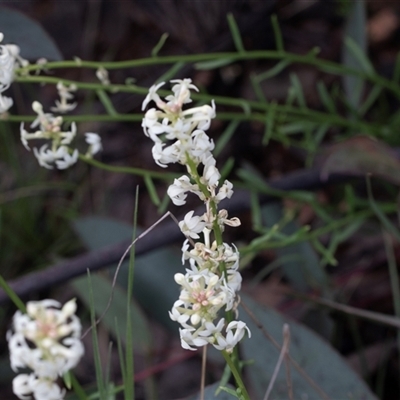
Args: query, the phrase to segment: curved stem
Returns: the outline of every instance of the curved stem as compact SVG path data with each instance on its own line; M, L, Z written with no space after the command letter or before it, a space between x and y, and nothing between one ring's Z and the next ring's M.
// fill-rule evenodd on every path
M290 63L296 63L313 65L323 71L337 75L348 75L357 76L386 88L400 97L400 88L398 84L373 72L361 70L345 66L341 64L327 60L324 60L316 57L316 51L303 55L296 54L283 51L249 51L245 52L227 52L199 54L156 57L151 57L133 60L113 62L98 62L77 60L71 61L65 61L49 62L45 66L41 65L33 64L16 71L23 73L43 70L44 69L73 68L88 68L97 69L101 67L108 69L117 69L166 64L173 64L178 62L185 63L197 63L223 59L233 61L259 59L282 60L286 60Z

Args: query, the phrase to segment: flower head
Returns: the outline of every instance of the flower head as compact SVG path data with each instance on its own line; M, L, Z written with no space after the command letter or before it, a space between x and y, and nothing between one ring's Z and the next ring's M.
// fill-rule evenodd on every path
M37 113L37 117L29 127L37 130L33 132L28 132L25 128L22 122L20 126L20 135L21 141L26 149L30 151L29 141L40 139L48 142L44 144L38 149L33 147L34 154L38 161L40 166L49 169L53 169L55 165L57 169L66 169L76 163L79 157L79 150L69 147L75 138L77 133L76 123L72 122L68 130L63 130L63 117L43 112L43 106L35 100L32 105L32 109ZM85 140L89 145L86 156L91 157L102 149L100 136L95 133L85 133Z
M84 349L80 339L81 331L81 323L75 314L76 308L76 303L74 299L69 301L63 307L55 300L48 299L42 301L28 302L26 315L17 310L13 318L12 329L7 332L7 338L9 346L11 367L16 372L21 368L30 368L33 373L17 375L13 382L14 393L22 399L31 397L24 397L32 395L37 399L61 399L63 395L61 390L54 382L58 376L61 376L77 365L84 353Z

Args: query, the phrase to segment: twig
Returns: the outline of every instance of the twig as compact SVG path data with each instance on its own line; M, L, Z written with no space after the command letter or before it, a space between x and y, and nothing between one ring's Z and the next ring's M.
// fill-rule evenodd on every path
M285 358L287 358L290 342L290 332L289 325L285 323L283 326L283 345L282 345L280 354L272 376L264 398L264 400L268 400L270 394L272 390L280 369L282 363Z
M200 396L200 400L204 400L205 399L204 394L205 396L205 381L206 369L207 349L207 345L203 347L202 359L201 378Z

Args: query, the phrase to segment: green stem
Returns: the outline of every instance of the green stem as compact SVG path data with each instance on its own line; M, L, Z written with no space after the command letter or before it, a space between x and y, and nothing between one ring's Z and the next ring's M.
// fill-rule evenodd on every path
M222 355L223 355L227 364L228 364L235 379L238 389L240 389L242 398L244 400L250 400L250 397L243 382L240 372L236 367L234 362L231 357L231 353L230 355L227 351L222 351Z
M170 180L176 178L182 175L174 173L166 172L159 172L146 170L138 168L113 166L106 164L94 159L81 154L80 154L78 158L85 162L94 166L110 172L122 173L126 173L139 176L146 177L150 177L163 180Z
M26 307L25 305L14 291L8 284L1 274L0 276L0 286L17 307L22 313L26 313Z
M192 63L226 59L232 61L260 59L281 60L286 60L292 63L296 63L313 65L323 71L338 75L350 75L359 77L384 87L395 94L400 98L400 87L394 82L375 73L345 66L341 64L334 62L317 58L315 51L305 55L301 55L278 50L280 51L249 51L237 53L238 52L226 52L170 56L142 58L142 59L113 62L98 62L77 60L73 61L64 61L50 62L45 65L45 69L72 68L90 68L97 69L101 67L108 69L114 69L131 68L154 65L181 63ZM43 70L43 66L33 64L18 70L16 74Z
M346 128L374 134L379 134L382 129L380 125L368 123L358 120L350 120L337 114L333 114L314 110L307 108L301 108L290 105L278 105L274 103L274 107L276 112L285 114L286 113L296 120L300 117L319 123L325 123L328 121L332 124ZM262 102L248 100L240 98L234 98L204 94L198 94L194 93L192 96L194 100L209 102L213 100L218 104L228 106L238 107L244 109L243 115L238 116L237 113L219 113L217 119L229 120L233 119L238 120L257 120L261 122L265 122L265 114L252 114L249 110L257 110L261 112L267 112L271 108L271 104ZM106 86L99 83L80 82L63 79L57 77L37 76L22 76L15 79L15 80L22 83L47 83L56 85L60 80L66 85L74 85L80 89L108 92L121 92L145 95L148 93L148 88L134 85L127 85L111 84ZM116 115L98 116L68 116L63 117L65 121L76 121L93 119L99 121L139 121L143 118L143 114L114 114ZM24 121L23 117L8 116L5 120L12 121ZM159 90L159 95L166 95L170 93L163 90ZM32 121L27 116L25 121Z

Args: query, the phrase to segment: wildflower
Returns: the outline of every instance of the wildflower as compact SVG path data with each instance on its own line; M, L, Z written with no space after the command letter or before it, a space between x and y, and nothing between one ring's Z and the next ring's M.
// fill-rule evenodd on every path
M9 347L11 367L16 372L21 368L29 368L33 371L30 375L24 374L17 376L13 382L14 393L21 399L30 394L39 399L61 399L61 391L54 382L58 376L61 376L77 365L84 353L84 349L80 339L81 331L81 324L76 314L76 303L74 299L69 301L62 308L60 303L54 300L48 299L42 301L28 302L26 315L19 311L15 313L12 323L12 329L7 332L7 338Z
M78 158L79 152L75 149L72 154L69 154L68 148L65 146L61 146L55 151L48 149L48 144L44 144L38 151L37 148L33 148L34 154L38 161L41 166L48 169L53 169L53 166L51 164L55 163L58 169L65 169L72 165L76 163Z
M3 114L8 111L9 108L13 105L13 101L12 98L6 96L2 96L0 93L0 114Z
M12 383L13 387L13 391L15 395L19 398L23 400L27 399L31 399L31 396L38 400L60 400L64 398L66 392L65 389L61 389L53 380L44 378L39 378L33 374L20 374L14 378Z
M154 143L152 150L153 158L158 165L164 168L171 163L179 163L186 166L189 176L183 175L169 186L167 193L176 206L185 205L188 192L195 194L205 203L206 211L202 216L194 216L194 211L189 211L178 225L187 238L182 247L182 264L188 259L190 268L186 268L186 273L175 274L174 279L181 287L180 295L169 313L171 319L182 325L179 329L182 347L191 350L210 344L220 350L231 351L246 333L251 333L243 321L228 321L225 329L225 318L219 318L220 311L233 311L237 315L238 293L241 286L242 278L239 270L239 254L236 247L222 242L221 235L226 224L232 227L240 226L239 218L229 218L226 210L218 210L218 202L233 195L233 184L226 180L220 185L221 174L216 166L216 161L212 154L214 143L205 132L210 126L211 119L215 117L215 103L184 109L183 106L192 102L190 93L191 89L198 91L197 87L191 83L191 79L173 80L172 93L163 100L156 91L166 83L160 83L151 87L142 105L144 110L151 101L155 103L158 108L151 108L146 112L142 122L144 132ZM211 241L212 231L218 240Z
M43 107L39 102L35 101L32 105L32 109L37 113L37 117L29 127L37 130L33 132L28 132L22 123L20 127L20 135L21 141L26 149L30 151L29 141L38 139L47 140L48 142L42 145L39 149L33 147L33 152L39 163L43 168L53 169L55 165L58 169L66 169L76 163L79 157L79 150L69 147L76 136L77 130L76 124L72 122L69 130L63 130L63 117L43 112ZM89 145L86 156L91 157L102 149L100 137L94 133L86 133L86 141Z
M0 45L0 93L6 90L10 85L14 78L15 58L12 53L9 45ZM0 32L0 44L5 36Z
M90 157L96 154L100 151L102 150L102 145L100 136L96 133L90 133L92 132L88 133L85 133L85 140L89 145L88 152L87 150L86 156Z
M58 82L56 88L57 86L57 90L60 97L60 101L56 100L55 103L56 103L56 107L51 107L51 111L55 112L64 113L71 111L76 108L77 103L76 102L72 103L68 103L69 100L73 99L73 94L70 92L76 91L77 89L76 85L70 85L69 87L65 86L62 82Z
M20 56L20 50L19 46L12 44L2 44L0 47L0 93L8 89L14 79L14 73L15 69L29 65L29 62ZM3 33L0 32L0 43L3 41L4 37Z
M202 232L205 227L205 223L202 219L202 217L197 216L193 216L194 211L190 211L185 215L184 220L179 223L179 226L182 232L185 236L190 237L194 239L198 239L199 237L198 233Z
M96 76L100 81L103 85L109 85L110 83L108 72L105 68L101 67L96 70Z

